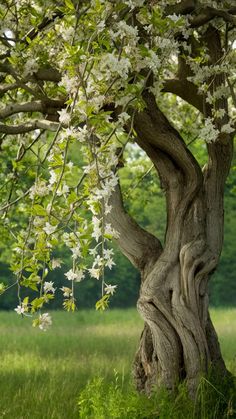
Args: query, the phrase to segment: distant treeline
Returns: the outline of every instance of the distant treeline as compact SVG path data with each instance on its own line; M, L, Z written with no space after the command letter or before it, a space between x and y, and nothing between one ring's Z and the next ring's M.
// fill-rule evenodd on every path
M236 246L236 171L235 166L231 171L225 193L225 232L224 247L219 266L213 275L209 284L210 302L211 306L236 306L236 260L235 256ZM126 200L129 211L142 226L152 232L157 234L159 238L163 241L165 232L165 202L164 195L152 174L149 170L147 175L143 176L142 183L138 184L136 179L137 173L132 174L124 169L122 173L122 181L124 189L126 188ZM117 291L111 299L111 307L130 307L135 306L138 298L140 282L140 277L138 272L119 251L115 248L115 260L116 264L112 270L107 269L105 273L105 281L109 284L118 284ZM88 276L80 283L76 284L76 300L78 308L93 308L97 300L101 298L101 282ZM47 281L54 281L54 285L57 289L58 296L55 300L50 302L50 308L62 308L62 293L59 289L63 286L69 286L64 274L71 266L71 258L69 252L62 250L57 256L64 260L61 268L48 273ZM8 265L9 255L9 251L4 253L4 248L0 260L0 281L11 286L16 280ZM0 309L12 309L18 304L17 295L17 287L14 286L5 293L0 296ZM22 289L22 296L29 294L27 289ZM36 298L36 294L32 291L31 296ZM139 159L135 156L137 163L139 163ZM133 188L134 183L139 186Z

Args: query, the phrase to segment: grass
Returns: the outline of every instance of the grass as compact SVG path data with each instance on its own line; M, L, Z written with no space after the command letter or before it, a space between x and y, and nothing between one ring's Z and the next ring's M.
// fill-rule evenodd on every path
M95 377L103 377L103 381L108 388L114 386L114 370L118 373L123 386L129 386L130 376L130 368L142 328L142 322L134 309L127 310L114 310L101 313L94 311L79 311L74 314L59 312L52 313L54 322L52 328L46 332L42 332L37 329L32 328L30 319L22 319L14 313L0 312L0 418L15 419L45 419L49 418L60 419L64 418L69 419L78 418L78 398L83 392L87 382ZM229 369L236 375L236 309L218 310L212 310L212 318L218 332L225 360Z

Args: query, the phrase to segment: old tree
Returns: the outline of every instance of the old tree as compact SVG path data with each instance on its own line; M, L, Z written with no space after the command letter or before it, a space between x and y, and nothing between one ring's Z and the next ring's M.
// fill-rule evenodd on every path
M12 266L16 279L19 304L16 310L19 314L36 313L54 296L55 289L46 277L48 270L59 266L60 261L52 257L55 247L63 243L72 251L72 267L66 274L67 285L62 288L65 309L75 310L74 285L82 279L86 272L96 279L101 279L102 295L96 306L104 309L116 287L106 283L104 268L112 266L111 238L117 241L121 250L140 271L141 281L138 309L145 323L134 365L135 378L138 389L147 392L156 384L172 389L184 378L191 393L195 392L201 375L212 370L224 378L227 374L214 327L209 316L207 283L219 260L223 241L224 186L231 164L233 148L235 102L234 83L236 7L233 0L201 2L197 0L177 1L112 0L18 1L3 0L0 7L1 29L0 93L2 100L0 112L1 158L1 202L3 241L13 246ZM138 225L126 211L118 174L129 161L122 158L125 148L136 143L144 151L154 166L166 198L167 223L164 243ZM195 140L207 150L207 161L204 167L188 146ZM50 316L45 313L34 320L34 325L44 328L50 324ZM39 294L34 299L21 297L21 290L29 287ZM7 286L1 283L2 293Z

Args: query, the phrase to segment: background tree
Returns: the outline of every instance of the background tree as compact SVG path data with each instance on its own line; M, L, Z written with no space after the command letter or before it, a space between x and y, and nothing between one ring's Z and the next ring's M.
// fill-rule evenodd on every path
M204 5L197 1L163 2L135 0L121 2L97 1L33 2L21 1L13 4L4 1L1 7L2 26L1 81L2 106L0 117L3 121L0 126L3 168L1 175L3 203L1 207L4 227L14 239L13 270L16 276L19 304L16 310L20 314L35 313L55 295L55 285L45 280L48 270L59 267L60 260L53 258L53 249L62 242L72 251L72 267L65 275L72 286L62 287L65 309L75 310L74 285L83 279L85 271L97 279L101 278L102 297L97 303L97 308L105 308L116 287L105 282L104 270L113 266L109 241L113 236L122 251L142 274L138 309L145 323L134 365L137 388L149 392L156 382L173 390L179 380L185 379L191 393L195 393L200 377L211 369L224 378L227 374L215 331L209 316L207 283L218 263L223 243L223 204L224 188L233 156L234 68L235 53L233 48L236 8L230 0ZM135 142L145 151L155 169L166 197L167 218L165 239L163 243L154 235L140 227L125 208L117 172L125 163L121 157L128 142ZM204 167L189 148L189 131L207 144L207 160ZM45 312L33 322L44 329L51 323L50 317ZM31 288L40 294L34 299L22 298L21 290L23 286ZM179 98L168 105L164 96L170 92ZM72 164L75 153L80 153L81 165ZM87 212L92 214L89 224ZM187 124L194 119L191 127Z

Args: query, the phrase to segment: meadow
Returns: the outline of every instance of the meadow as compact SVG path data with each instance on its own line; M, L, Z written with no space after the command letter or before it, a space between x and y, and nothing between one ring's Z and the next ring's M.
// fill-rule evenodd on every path
M53 326L46 333L31 327L31 320L27 318L22 319L13 312L0 312L0 318L0 418L9 419L48 419L68 419L79 418L78 405L79 395L89 381L96 377L102 377L107 385L117 379L124 388L130 381L131 364L142 328L142 321L134 309L126 310L109 310L103 313L92 311L79 311L73 314L61 312L52 312ZM236 309L211 309L212 318L217 330L222 349L228 367L236 376Z

